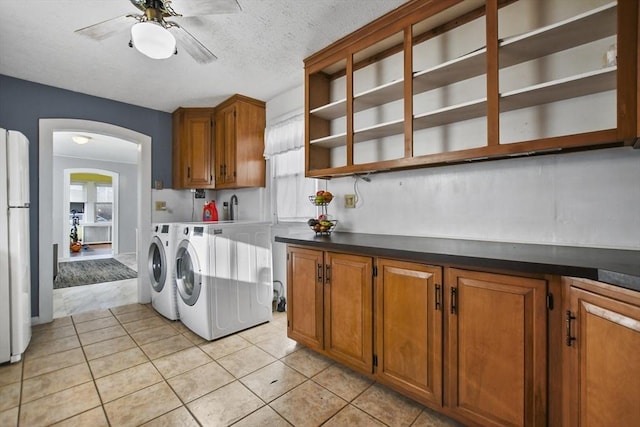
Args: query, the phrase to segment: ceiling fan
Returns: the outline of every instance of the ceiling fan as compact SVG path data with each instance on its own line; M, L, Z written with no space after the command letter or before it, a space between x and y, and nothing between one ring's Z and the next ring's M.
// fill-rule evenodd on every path
M131 27L131 38L129 42L129 46L154 59L165 59L178 52L176 45L182 48L199 63L206 64L216 59L215 55L205 46L176 22L164 20L167 18L177 18L182 21L189 21L193 24L202 23L197 16L215 14L234 13L241 10L237 0L128 0L143 14L130 14L111 19L76 30L75 32L99 41L108 38L126 30L132 19L136 20Z

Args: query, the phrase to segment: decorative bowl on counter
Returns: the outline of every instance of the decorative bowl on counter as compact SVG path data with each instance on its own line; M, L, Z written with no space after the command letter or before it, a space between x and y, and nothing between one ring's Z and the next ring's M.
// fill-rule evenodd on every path
M323 220L310 219L307 223L312 230L318 235L330 235L335 228L338 222L337 220L321 219Z

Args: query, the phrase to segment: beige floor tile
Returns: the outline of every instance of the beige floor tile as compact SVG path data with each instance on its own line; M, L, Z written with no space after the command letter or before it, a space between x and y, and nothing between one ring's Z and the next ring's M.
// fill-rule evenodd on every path
M373 380L350 369L339 364L334 364L321 372L312 378L316 382L347 401L351 401L359 395L366 389L373 384Z
M221 387L235 380L235 378L214 361L169 379L168 382L176 394L180 397L183 402L189 402Z
M126 335L126 331L119 325L110 327L79 334L79 339L83 346L89 345L98 342L103 341L122 336Z
M56 427L108 427L109 425L107 421L106 416L102 407L98 407L82 413L67 419L53 425Z
M121 337L115 338L89 345L82 347L88 360L92 360L132 348L136 347L136 343L127 335Z
M464 425L444 415L438 413L427 408L424 408L422 412L418 417L416 421L412 425L412 427L464 427Z
M261 427L265 426L272 427L288 427L292 425L279 415L269 406L265 406L250 414L232 426L237 427Z
M76 329L79 334L96 330L120 325L117 319L113 317L108 317L106 318L97 319L76 324Z
M95 378L100 378L149 361L145 354L137 347L117 353L116 353L100 358L92 360L88 363Z
M264 401L268 403L306 381L306 377L279 361L277 361L242 378L240 381L248 388Z
M182 335L194 344L199 345L203 344L207 342L207 340L188 330L184 332L182 332Z
M98 395L93 382L89 382L84 384L52 394L37 400L21 405L20 414L20 425L32 427L49 425L73 416L99 406L100 402Z
M153 316L145 318L122 324L123 326L130 334L135 332L166 325L166 322L158 316Z
M181 333L189 332L190 331L183 323L178 320L179 321L174 321L169 324Z
M153 360L176 352L194 346L192 343L183 336L179 334L168 338L142 345L141 347L148 357Z
M107 309L101 309L97 310L94 310L72 315L72 319L75 324L94 320L104 318L112 317L111 312Z
M296 426L318 426L333 416L345 406L347 402L311 381L307 381L274 401L269 405L288 421Z
M374 384L352 402L353 405L373 416L377 419L391 426L410 425L414 422L423 409L423 406L385 387L378 384Z
M141 309L119 314L115 314L116 317L122 324L140 320L142 319L156 317L157 315L156 313L150 310L146 309Z
M218 359L218 362L233 375L237 378L240 378L263 367L276 361L276 359L272 356L255 346L251 346L231 354Z
M156 327L132 333L131 335L138 345L143 345L151 342L156 341L170 337L179 334L175 329L168 325L164 325L162 326Z
M45 356L61 352L80 347L80 342L76 335L40 343L35 343L27 348L24 356L26 360Z
M18 420L19 408L15 407L4 411L0 411L0 426L7 427L18 427Z
M22 377L23 365L23 361L11 364L0 365L0 386L14 383L20 381Z
M21 385L18 381L18 383L9 384L0 387L0 411L4 411L11 408L19 406L20 402L20 395Z
M160 358L153 361L153 363L163 376L167 379L183 373L195 368L211 362L212 360L209 356L197 347L192 347Z
M68 367L42 375L27 379L23 381L22 396L22 402L23 404L66 389L91 381L92 379L87 363L83 361L82 363Z
M95 382L103 402L109 402L131 393L133 393L163 381L162 377L152 364L149 362L110 375L96 380Z
M145 305L136 303L137 304L131 304L115 307L110 308L110 310L113 314L117 316L123 314L133 312L150 312L149 308Z
M283 358L282 361L291 367L302 373L304 375L308 377L312 377L333 364L334 363L331 359L314 352L306 347Z
M24 361L24 377L25 379L40 375L41 375L84 362L85 357L81 347L34 359L28 359Z
M281 334L256 343L257 346L275 357L279 359L303 348L303 346L292 340L285 335Z
M33 332L52 329L67 326L73 325L71 317L69 316L53 319L53 321L46 323L35 325L34 324L32 328Z
M361 427L378 426L383 427L386 425L377 420L366 413L358 409L351 405L348 405L344 408L323 425L329 427L341 427L345 426L354 427Z
M260 325L259 325L243 331L238 334L248 341L255 344L260 341L273 338L281 334L282 330L270 323L265 323Z
M236 334L211 342L201 345L201 349L211 356L215 360L243 349L251 346L251 343L240 336Z
M180 407L147 423L142 426L149 427L199 427L198 423L184 406Z
M265 404L238 381L235 381L186 405L189 409L203 426L218 426L229 425L243 418Z
M39 343L44 342L76 335L76 330L73 325L62 326L62 327L45 330L33 331L32 336L30 343L32 345Z
M165 382L162 382L154 385L105 404L104 407L111 425L120 427L135 426L145 423L173 410L181 406L181 402Z

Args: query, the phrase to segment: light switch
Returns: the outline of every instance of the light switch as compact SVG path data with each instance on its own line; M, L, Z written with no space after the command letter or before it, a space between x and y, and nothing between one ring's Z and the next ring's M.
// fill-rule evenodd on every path
M165 201L156 201L155 204L155 210L158 211L163 211L167 210Z

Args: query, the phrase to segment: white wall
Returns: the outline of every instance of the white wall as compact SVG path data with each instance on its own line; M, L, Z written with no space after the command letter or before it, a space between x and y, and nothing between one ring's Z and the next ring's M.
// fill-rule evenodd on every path
M101 169L119 173L119 225L118 241L120 253L134 253L136 249L136 240L137 196L138 192L137 183L138 178L137 171L138 165L134 164L118 163L58 156L53 156L53 210L52 214L53 226L53 243L62 248L63 242L69 242L62 227L64 179L64 169L76 168ZM59 254L64 253L59 250Z

